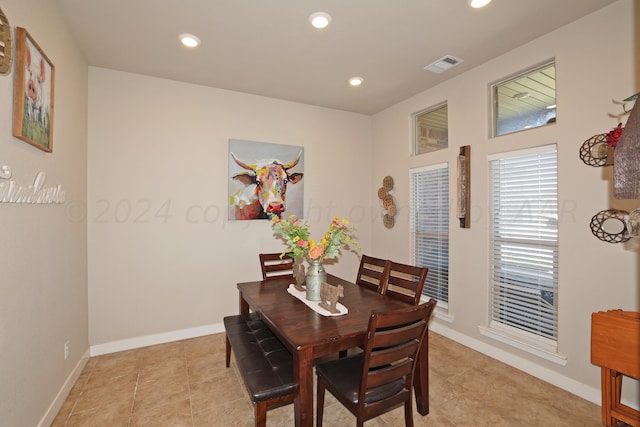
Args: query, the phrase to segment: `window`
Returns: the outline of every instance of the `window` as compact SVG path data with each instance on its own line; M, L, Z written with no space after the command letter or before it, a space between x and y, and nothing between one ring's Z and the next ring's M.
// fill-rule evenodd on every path
M414 154L421 154L442 149L448 147L448 112L447 105L444 104L413 115L414 123Z
M423 291L423 296L432 297L439 301L439 305L448 303L448 253L449 241L448 232L449 210L449 193L448 168L447 163L430 167L411 170L411 202L410 211L412 251L412 260L415 265L429 268L429 270Z
M508 79L492 85L492 96L494 108L493 114L494 122L494 135L498 136L544 125L554 123L556 119L555 63L551 62L526 71Z
M553 352L557 350L558 231L557 226L558 213L557 192L557 148L553 145L501 155L490 158L491 225L490 236L490 329L498 330L534 347Z

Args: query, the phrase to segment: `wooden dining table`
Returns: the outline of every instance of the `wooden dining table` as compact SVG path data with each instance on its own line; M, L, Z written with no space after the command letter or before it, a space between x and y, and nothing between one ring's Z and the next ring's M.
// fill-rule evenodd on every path
M340 303L347 307L348 313L340 316L325 316L315 311L286 291L292 279L284 279L238 283L240 302L240 314L253 310L292 353L294 361L294 379L299 386L298 395L294 402L295 426L312 426L314 418L313 385L314 359L365 344L371 310L388 311L407 307L407 303L382 295L332 275L328 275L328 283L332 285L343 285L345 296L340 298ZM428 376L428 335L425 335L414 377L414 387L416 399L416 408L420 414L427 415L429 411Z

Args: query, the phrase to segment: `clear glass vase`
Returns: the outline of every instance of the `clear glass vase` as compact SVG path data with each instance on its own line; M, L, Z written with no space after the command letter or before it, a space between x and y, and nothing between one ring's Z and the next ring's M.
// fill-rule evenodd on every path
M307 269L305 282L306 286L306 299L310 301L320 301L320 292L321 284L327 281L327 274L323 266L322 260L318 259L313 260L309 260L309 268Z

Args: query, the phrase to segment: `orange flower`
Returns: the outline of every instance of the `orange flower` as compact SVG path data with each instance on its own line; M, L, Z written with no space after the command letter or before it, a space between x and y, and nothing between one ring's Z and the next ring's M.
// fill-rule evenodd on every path
M309 252L309 257L312 259L316 259L321 258L319 257L323 255L324 249L324 245L318 245L320 246L315 246L310 249Z

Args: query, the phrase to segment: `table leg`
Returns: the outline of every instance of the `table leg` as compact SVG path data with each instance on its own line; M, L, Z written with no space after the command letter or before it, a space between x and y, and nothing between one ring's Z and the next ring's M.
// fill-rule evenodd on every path
M242 292L240 292L239 295L239 314L248 314L249 312L249 305L244 299L242 295Z
M294 401L295 423L295 427L312 427L314 419L313 406L313 359L311 349L299 349L294 352L294 379L298 384L298 394Z
M418 359L414 375L414 388L416 403L416 409L423 416L429 414L429 372L428 351L429 347L428 340L428 335L429 331L427 329L418 355Z

